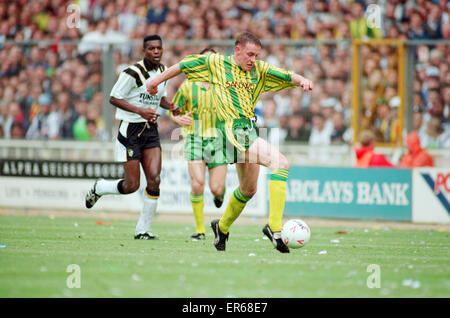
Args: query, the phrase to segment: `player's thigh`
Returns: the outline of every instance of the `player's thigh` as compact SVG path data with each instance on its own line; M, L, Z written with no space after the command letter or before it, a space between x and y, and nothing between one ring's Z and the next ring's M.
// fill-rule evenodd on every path
M160 176L161 170L161 147L154 147L152 148L143 149L142 154L141 163L148 183L159 183Z
M243 194L247 196L251 196L255 194L257 190L257 184L259 173L260 168L258 164L252 163L236 163L236 168L238 176L239 181L240 189Z
M227 170L227 165L220 165L209 169L209 174L210 180L209 185L212 192L218 195L222 194L225 187L226 178Z
M194 160L192 161L188 161L188 170L191 180L191 189L194 195L195 194L199 194L203 193L204 188L205 178L206 163L202 160Z
M281 168L285 169L289 169L289 163L286 157L274 146L262 138L258 137L252 144L245 154L246 162L255 163L273 169Z

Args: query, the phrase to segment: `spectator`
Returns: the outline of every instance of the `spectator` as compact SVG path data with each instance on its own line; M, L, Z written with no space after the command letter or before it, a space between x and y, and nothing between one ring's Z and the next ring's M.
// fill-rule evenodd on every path
M105 123L102 116L102 103L97 103L92 102L88 104L86 117L88 122L86 122L88 130L91 135L94 140L98 140L105 141L109 140L109 135L106 130ZM92 121L95 125L95 134L92 134L89 129L94 127L89 127L89 125Z
M444 116L447 118L449 118L450 112L450 82L448 85L442 88L442 95L444 106Z
M399 130L399 126L398 119L392 115L392 110L385 98L381 98L377 100L377 106L376 111L377 117L375 121L375 126L378 130L381 136L381 142L394 143L398 141Z
M359 148L355 148L355 152L357 160L356 165L357 168L380 167L393 167L393 165L388 161L384 155L376 153L374 151L376 136L372 131L368 130L363 130L360 135L360 139L361 147Z
M164 0L156 0L152 1L146 17L147 21L147 23L152 24L152 23L161 24L166 21L166 16L168 12L168 8L165 5Z
M59 138L60 131L61 125L61 120L58 113L52 110L52 105L51 98L48 94L44 94L38 97L38 103L40 111L33 119L29 128L26 133L26 139L49 139L54 140Z
M424 118L422 110L419 108L415 108L413 111L412 130L413 131L415 131L419 136L422 139L423 134L425 134L426 126L424 123Z
M320 102L320 107L321 107L320 111L323 116L324 116L325 120L325 125L327 130L333 130L333 123L332 119L333 115L336 111L334 110L338 109L342 109L342 107L337 99L333 97L328 98L324 99Z
M87 124L87 110L88 106L86 101L80 100L75 105L75 110L77 114L77 117L73 125L73 135L76 140L92 140L91 136L88 131Z
M77 118L77 115L72 106L70 96L68 92L62 91L57 97L57 108L60 116L62 120L62 125L61 138L70 139L74 138L73 127Z
M406 144L408 148L408 153L403 156L400 161L399 167L404 168L424 167L425 166L434 167L432 155L429 155L427 151L421 147L419 135L415 131L411 131L408 135L406 139Z
M276 104L277 105L276 114L279 117L283 115L289 114L290 100L289 90L282 90L273 97Z
M13 139L23 139L25 135L25 130L23 126L23 125L18 122L13 122L10 128L10 137Z
M428 39L432 38L432 36L429 31L428 28L424 22L422 17L420 13L418 11L414 11L411 15L409 29L407 30L407 34L409 38L409 39L413 40L422 39Z
M25 130L28 126L29 125L29 121L28 120L24 114L20 105L18 102L11 102L9 106L8 115L5 122L4 123L4 134L5 138L12 138L12 129L14 124L19 124L21 129ZM16 128L18 133L19 129L18 127L17 127Z
M311 134L309 140L309 144L312 145L328 145L330 142L331 133L330 129L326 125L326 121L324 116L322 113L318 113L313 115L312 120L312 125Z
M331 143L334 144L341 144L346 143L350 141L349 132L347 125L346 126L345 121L343 113L339 112L335 112L332 117L332 123L333 125L331 134L330 139L331 137Z
M0 126L2 130L2 136L0 137L5 137L5 133L7 120L9 116L9 109L7 105L7 104L0 100Z
M272 138L268 141L272 144L275 145L283 144L285 141L289 127L289 119L290 117L286 115L283 115L279 117L278 135L278 139ZM275 134L271 134L271 136L270 137L274 137Z
M329 159L329 151L323 146L328 146L331 142L331 130L326 127L326 123L325 118L322 113L315 113L312 118L312 127L310 136L308 141L308 145L312 146L308 154L309 159L318 162L322 163L326 163Z
M270 129L278 126L278 118L276 117L277 105L273 99L274 98L266 98L263 100L262 121L263 121L262 126L266 128Z
M367 19L363 16L364 10L364 4L360 1L355 1L351 7L351 13L352 17L350 21L350 31L352 38L357 39L379 38L381 35L380 29L374 25L369 26Z
M289 116L288 123L287 134L285 138L285 142L304 142L304 143L308 142L312 131L308 128L305 116L302 112L299 111Z
M422 135L421 143L423 147L428 149L443 148L450 148L450 132L444 129L440 119L436 117L431 117L427 122L425 134Z

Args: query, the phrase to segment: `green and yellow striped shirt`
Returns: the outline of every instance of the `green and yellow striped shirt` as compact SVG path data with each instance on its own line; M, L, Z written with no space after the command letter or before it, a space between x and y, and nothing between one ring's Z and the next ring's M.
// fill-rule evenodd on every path
M173 99L173 103L180 108L180 115L183 115L189 112L192 114L194 121L193 125L187 127L183 127L183 134L193 134L207 138L216 137L216 133L215 128L217 117L212 97L211 90L204 87L202 83L185 80L178 89Z
M184 58L180 63L180 68L189 80L197 82L211 82L211 87L212 95L218 119L222 121L227 121L239 118L251 118L255 116L254 110L260 96L263 92L276 91L297 87L290 83L291 81L292 72L279 68L275 67L264 61L257 60L254 67L249 71L244 70L234 62L232 56L226 56L219 54L209 54L207 55L191 55Z

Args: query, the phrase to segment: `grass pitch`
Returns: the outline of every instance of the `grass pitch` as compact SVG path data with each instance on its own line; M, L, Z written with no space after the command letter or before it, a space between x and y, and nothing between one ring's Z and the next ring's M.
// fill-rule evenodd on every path
M449 232L441 232L434 230L398 230L383 228L311 227L312 236L309 245L282 255L274 249L269 241L263 238L262 226L237 224L232 226L226 252L217 252L213 246L213 234L208 226L206 241L193 242L188 239L194 228L193 224L155 222L152 230L161 237L158 241L138 241L133 239L135 220L109 220L101 222L88 218L51 218L43 216L0 216L0 297L114 297L189 298L193 297L208 298L230 298L371 297L450 297L450 273ZM69 288L67 283L75 272L67 271L71 263L79 267L80 288ZM367 283L376 284L374 268L378 268L379 288L369 288Z

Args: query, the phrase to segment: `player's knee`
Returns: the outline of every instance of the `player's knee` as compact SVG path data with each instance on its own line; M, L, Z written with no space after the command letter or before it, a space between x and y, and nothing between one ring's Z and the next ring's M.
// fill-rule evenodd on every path
M277 168L284 169L288 169L290 168L290 164L288 160L284 155L280 154L279 159L279 165L278 163L279 167Z
M210 187L211 193L215 196L221 196L223 194L225 187L223 184L211 183L210 182Z
M204 181L200 180L196 180L194 178L191 182L192 193L197 195L203 193L204 189Z
M124 193L131 193L136 192L139 188L140 184L138 180L127 180L127 181L123 183L123 189Z

